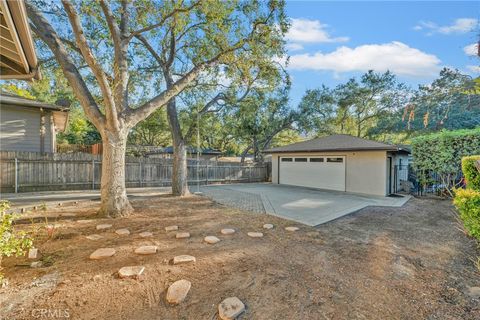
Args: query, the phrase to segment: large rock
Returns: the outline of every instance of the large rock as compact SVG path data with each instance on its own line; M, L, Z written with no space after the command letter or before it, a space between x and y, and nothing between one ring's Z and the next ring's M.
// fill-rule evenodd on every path
M103 238L103 236L97 234L94 234L86 236L87 239L95 241Z
M110 224L100 224L96 226L96 229L99 230L103 230L111 228L113 226Z
M224 235L230 235L235 233L235 230L230 228L224 228L226 229L222 229L221 232Z
M188 255L178 255L180 256L175 256L173 259L173 264L175 265L180 264L193 262L194 263L196 262L196 258L192 256Z
M259 232L248 232L247 235L254 238L259 238L263 237L263 233Z
M179 239L183 239L188 238L190 237L190 233L186 232L180 232L176 234L176 238Z
M294 232L300 230L298 229L300 228L291 226L289 227L285 227L285 230L290 232Z
M220 240L220 239L214 236L206 236L204 239L205 242L209 244L214 244L219 242Z
M229 297L224 300L220 303L218 307L219 315L222 320L232 320L236 319L239 315L245 311L245 306L241 300L236 297Z
M467 293L471 298L475 298L476 299L480 298L480 287L468 287L468 289Z
M172 231L176 231L178 230L178 226L174 225L173 226L169 226L165 227L165 229L167 232Z
M145 255L155 254L157 252L158 248L157 246L150 245L148 246L142 246L136 249L135 252L136 254Z
M109 257L113 256L116 252L116 250L112 248L100 248L95 251L90 255L90 259L95 260L103 259Z
M125 266L127 267L122 267L118 272L119 277L122 278L137 278L144 272L145 268L144 266Z
M274 225L273 227L273 224L265 224L264 223L263 228L268 230L270 229L273 229Z
M129 235L130 233L131 232L127 229L118 229L114 232L118 235Z
M191 282L187 280L182 279L175 282L168 288L166 298L169 304L178 304L182 302L186 297L191 287Z

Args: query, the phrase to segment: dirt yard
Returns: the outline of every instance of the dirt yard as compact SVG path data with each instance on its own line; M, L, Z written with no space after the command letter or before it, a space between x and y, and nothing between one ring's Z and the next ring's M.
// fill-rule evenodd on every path
M217 319L217 306L225 297L236 296L247 306L242 319L480 319L480 301L468 288L480 286L480 277L473 260L480 253L473 241L465 236L460 229L449 201L413 199L402 208L367 208L354 214L315 228L300 225L274 217L230 209L213 203L206 198L195 196L180 200L166 196L155 199L137 199L133 201L137 213L127 219L97 219L93 216L98 203L90 202L74 207L47 209L48 219L37 219L37 245L42 255L43 267L31 269L29 260L11 258L4 260L4 271L9 281L8 286L0 290L0 319L45 319L49 318L92 319ZM185 301L180 306L169 306L165 299L167 287L179 278L191 281L192 287ZM141 265L147 267L141 279L119 279L116 273L122 266ZM114 256L103 260L89 260L89 254L101 247L113 247L117 251ZM144 244L159 245L159 253L147 256L135 255L134 248ZM197 260L195 264L173 265L170 259L181 254L194 255ZM165 232L164 227L177 224L181 230L192 233L189 239L175 239L175 232ZM85 236L97 233L96 224L109 223L114 226L102 232L103 240L88 240ZM206 235L215 235L222 240L212 246L203 242ZM49 239L44 228L46 223L59 226ZM251 231L264 231L264 238L251 238L246 234ZM220 235L220 229L230 227L238 231L232 235ZM132 234L120 236L113 231L120 228L128 228ZM144 231L153 231L153 238L141 238L138 234ZM297 233L284 231L285 226L299 226ZM263 223L272 223L276 227L271 230L262 230ZM33 224L26 219L20 227L31 228Z

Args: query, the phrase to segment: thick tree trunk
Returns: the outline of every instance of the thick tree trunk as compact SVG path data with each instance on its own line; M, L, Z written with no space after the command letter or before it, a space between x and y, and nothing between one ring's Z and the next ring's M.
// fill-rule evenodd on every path
M187 168L187 148L181 130L176 108L175 98L172 98L167 105L167 113L172 136L174 152L172 179L172 194L175 196L185 196L189 194L187 179L188 175Z
M103 150L102 166L101 189L101 197L102 201L99 213L105 216L114 217L125 216L134 211L128 200L125 185L125 156L127 137L127 133L117 133L105 132L102 134Z

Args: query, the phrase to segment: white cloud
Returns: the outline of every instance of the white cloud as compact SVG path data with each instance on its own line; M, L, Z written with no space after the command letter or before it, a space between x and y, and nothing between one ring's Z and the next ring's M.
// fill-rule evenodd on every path
M468 65L467 68L471 71L476 73L480 73L480 66L472 65Z
M318 52L314 54L304 54L292 55L290 58L289 69L298 70L324 70L331 71L338 73L359 71L364 72L372 69L381 72L389 70L399 75L415 77L427 77L436 75L440 69L440 61L435 55L429 54L400 42L393 42L384 44L374 44L364 45L353 48L344 46L337 48L334 52L326 53Z
M344 42L350 39L347 37L338 37L334 38L328 33L326 29L327 25L321 24L319 20L299 19L291 18L291 27L286 35L286 39L294 43L315 43L338 42Z
M433 22L427 21L422 21L414 27L414 30L420 31L421 30L425 30L430 31L426 34L430 35L434 33L448 34L452 34L456 33L458 34L471 32L478 26L479 22L477 19L471 18L458 18L450 25L440 26Z
M473 44L466 46L463 49L466 55L471 56L477 56L478 54L478 43L473 43Z
M288 43L286 46L287 50L292 51L296 51L303 50L304 46L298 43Z

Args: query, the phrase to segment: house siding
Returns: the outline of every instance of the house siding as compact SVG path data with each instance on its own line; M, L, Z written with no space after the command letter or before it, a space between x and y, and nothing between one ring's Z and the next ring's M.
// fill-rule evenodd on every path
M9 106L0 104L0 150L5 151L18 151L41 152L41 137L40 133L41 123L41 110L32 108L26 108L18 106ZM51 112L45 110L45 129L44 152L54 152L54 141L55 137L52 133L52 123L50 117Z
M324 156L346 156L346 192L369 194L383 196L387 195L387 151L357 151L355 152L322 152L300 153L286 153L272 154L272 183L279 183L278 171L279 157Z

